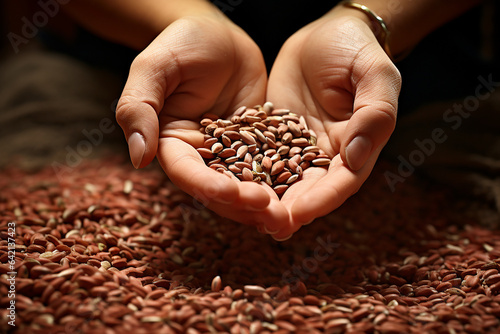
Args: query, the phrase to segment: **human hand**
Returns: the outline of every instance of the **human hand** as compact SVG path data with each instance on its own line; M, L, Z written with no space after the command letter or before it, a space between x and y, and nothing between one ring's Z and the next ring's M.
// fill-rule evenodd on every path
M313 167L304 171L303 179L289 188L280 200L290 213L290 222L273 237L280 239L290 236L303 225L336 209L349 197L357 192L372 170L378 156L395 127L398 97L401 84L400 74L379 44L369 26L370 22L351 9L336 8L323 17L303 28L289 38L280 51L270 74L268 85L267 100L273 101L276 107L290 108L294 113L303 115L310 127L318 135L318 145L333 159L328 169Z
M116 117L126 136L132 161L136 168L145 167L156 157L172 182L210 209L222 215L243 223L257 225L264 221L273 228L279 228L281 223L288 221L288 212L278 200L272 198L269 190L251 182L238 182L207 167L195 148L202 147L204 138L199 129L200 116L208 112L223 118L229 117L228 112L242 105L254 106L265 99L267 76L262 54L256 44L239 28L224 17L203 17L195 16L178 20L168 26L133 62L128 79L117 107Z

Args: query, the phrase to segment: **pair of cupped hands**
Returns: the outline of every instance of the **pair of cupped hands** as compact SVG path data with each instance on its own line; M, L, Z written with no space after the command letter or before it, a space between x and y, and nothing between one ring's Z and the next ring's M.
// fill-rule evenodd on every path
M333 12L300 29L283 44L268 77L261 51L254 41L240 28L225 17L185 17L169 25L132 63L128 79L117 107L116 117L126 136L132 162L136 168L145 167L156 157L171 181L202 204L220 215L244 224L255 225L260 231L270 234L277 240L286 240L302 226L336 209L349 197L357 192L372 170L379 154L395 127L398 96L401 84L399 72L379 44L368 23L357 17L337 14ZM278 108L286 108L305 117L309 127L317 133L317 143L333 160L327 168L310 167L305 171L301 180L290 187L280 199L268 185L251 182L238 182L208 167L195 149L203 146L203 135L199 130L200 117L207 112L226 119L240 106L262 105L266 101L270 101Z

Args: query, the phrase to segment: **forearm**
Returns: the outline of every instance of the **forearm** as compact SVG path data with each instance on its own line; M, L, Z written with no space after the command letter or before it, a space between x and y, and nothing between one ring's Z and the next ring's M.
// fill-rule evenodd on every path
M76 21L90 31L106 39L140 50L147 46L164 28L181 17L193 15L224 16L221 12L208 1L203 0L107 0L73 0L62 8Z
M392 53L395 57L413 49L424 37L447 22L452 20L482 2L481 0L420 0L416 1L410 0L355 0L355 2L365 5L369 8L384 20L390 33L389 45ZM358 10L341 6L335 10L352 15L354 15L372 24L366 15Z

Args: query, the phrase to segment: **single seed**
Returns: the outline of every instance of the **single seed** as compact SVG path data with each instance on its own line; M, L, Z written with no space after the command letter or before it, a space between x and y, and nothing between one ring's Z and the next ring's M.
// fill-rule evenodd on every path
M248 146L244 145L240 147L239 147L237 151L236 156L241 159L243 159L248 152Z
M271 102L265 102L263 106L263 110L268 114L269 114L273 111L274 107L273 103Z
M218 156L222 158L226 158L231 157L236 155L236 150L235 150L231 148L226 148L219 152L218 155Z
M318 166L325 166L330 164L331 160L327 158L320 158L312 160L313 165Z
M259 129L255 128L254 131L256 135L258 140L263 143L266 143L266 137L264 135Z
M284 168L285 167L285 163L282 161L276 161L273 165L271 169L271 173L269 174L274 175L279 174Z
M291 145L294 146L298 146L303 147L308 146L310 145L309 141L305 138L295 138L291 140Z
M212 281L211 286L211 290L214 292L219 292L222 288L222 281L220 277L221 276L216 276Z
M227 147L231 147L232 143L231 139L224 134L221 137L222 144Z
M228 166L228 169L232 172L236 174L239 173L241 173L242 169L237 167L236 165L232 164Z
M321 149L317 146L308 146L306 147L302 150L303 155L304 154L306 154L311 152L314 153L319 154L320 150Z
M265 292L265 288L255 285L245 285L244 287L244 291L249 294L247 295L254 296L262 296Z
M204 145L204 147L210 149L212 146L214 144L219 141L217 140L219 139L215 138L211 137L211 138L205 140Z
M205 127L211 124L212 123L214 122L212 120L208 118L205 118L201 120L200 123L203 127Z
M265 125L261 122L255 122L254 124L253 122L253 127L254 125L255 129L261 131L261 133L268 130L267 126Z
M276 154L275 154L270 157L271 161L273 164L277 162L278 161L280 161L281 157L277 152Z
M310 152L308 153L303 154L301 158L303 162L304 161L311 161L315 160L317 156L316 153Z
M243 142L238 140L239 141L235 141L231 144L230 148L237 150L243 145L246 145Z
M295 137L299 137L303 134L302 133L299 127L296 123L292 121L288 121L287 124L289 130L291 134Z
M293 137L292 133L288 132L284 133L286 134L283 134L281 142L284 144L288 144L292 142L293 138Z
M212 135L215 129L219 127L216 124L212 123L208 125L205 129L205 133L210 134L208 135Z
M242 176L244 181L252 181L253 179L253 174L251 170L245 167L245 168L242 169Z
M220 127L216 129L215 129L213 133L213 136L217 138L221 137L224 134L225 130L225 129Z
M261 163L262 170L269 173L271 170L273 164L270 157L266 156L264 156Z
M204 158L207 159L213 159L215 156L210 149L204 148L199 148L197 149L198 153Z
M294 174L290 176L286 182L286 184L290 185L294 183L294 182L298 180L299 176L298 174Z
M240 133L242 141L249 145L255 145L256 143L255 139L251 134L250 136L250 132L246 131L240 131Z
M246 162L240 161L238 161L234 163L236 167L237 167L241 169L246 168L250 169L252 168L252 164L250 164Z
M281 195L287 190L289 186L287 185L278 185L273 188L273 189L276 193L277 195Z
M233 156L228 158L227 158L223 161L227 164L231 164L236 162L240 159L239 158L238 156Z
M213 144L211 148L211 152L215 154L219 153L220 152L224 149L224 147L221 143L217 142L218 143Z
M282 145L277 151L277 153L278 153L282 156L287 155L289 153L290 149L290 147L286 145Z

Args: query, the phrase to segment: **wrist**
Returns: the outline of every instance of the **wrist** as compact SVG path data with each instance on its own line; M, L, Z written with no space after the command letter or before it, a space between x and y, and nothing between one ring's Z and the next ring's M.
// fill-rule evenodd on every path
M371 31L378 42L389 58L393 59L393 46L391 42L391 35L385 20L380 17L377 13L367 6L360 2L356 1L343 1L330 12L338 18L356 19L363 22Z
M219 9L207 0L143 0L139 1L133 0L87 0L85 1L72 1L63 7L66 13L75 21L92 32L108 40L139 50L144 48L161 32L172 23L186 16L213 17L229 21Z
M383 20L390 34L388 45L393 57L399 59L406 55L427 35L442 25L449 21L454 19L473 7L479 4L483 0L457 0L452 3L446 1L424 0L408 2L376 0L353 0L357 3L365 6ZM332 12L337 11L343 12L347 15L355 16L365 21L369 20L369 15L355 8L346 8L342 5L337 5ZM374 31L373 21L369 26L376 36L377 31L376 26ZM356 10L360 13L351 13ZM360 17L361 13L365 18Z

